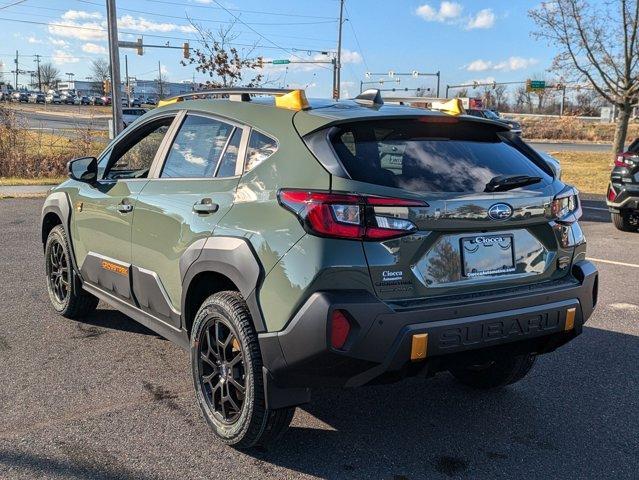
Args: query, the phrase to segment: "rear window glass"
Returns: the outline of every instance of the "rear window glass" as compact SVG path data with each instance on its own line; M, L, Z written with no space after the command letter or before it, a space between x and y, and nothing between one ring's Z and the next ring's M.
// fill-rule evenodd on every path
M551 178L519 150L501 139L494 126L474 122L436 123L412 120L381 121L356 123L340 127L331 137L332 146L351 178L358 181L399 188L414 192L482 192L491 179L501 175L525 175L541 177L544 182Z

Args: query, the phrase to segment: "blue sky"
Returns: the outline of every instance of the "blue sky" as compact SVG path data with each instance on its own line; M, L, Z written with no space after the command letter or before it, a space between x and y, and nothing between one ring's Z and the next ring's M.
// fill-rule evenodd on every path
M532 24L525 13L539 1L517 0L396 1L366 0L347 0L344 25L343 94L351 95L357 92L366 72L409 71L432 72L441 71L443 85L478 80L517 81L546 71L555 53L547 45L531 38ZM214 30L237 17L242 21L235 26L237 44L258 45L254 54L270 59L306 60L325 57L315 51L336 50L338 0L259 1L255 0L118 0L120 39L132 40L143 34L145 43L181 46L183 39L197 38L186 19L187 15L198 19L200 25ZM62 2L35 0L0 0L0 25L2 29L0 56L5 80L13 79L15 49L20 51L20 69L34 70L33 54L41 54L43 61L52 61L63 73L70 72L83 79L90 74L89 61L106 53L105 9L103 0L66 0ZM195 68L180 66L181 50L147 49L143 56L136 56L135 51L121 49L121 56L128 54L130 75L145 78L156 78L158 60L170 81L192 80ZM300 64L286 67L268 67L265 73L274 86L289 85L293 87L306 86L309 96L329 96L331 91L331 66ZM434 86L434 80L403 78L400 87ZM203 81L205 77L195 72L195 81Z

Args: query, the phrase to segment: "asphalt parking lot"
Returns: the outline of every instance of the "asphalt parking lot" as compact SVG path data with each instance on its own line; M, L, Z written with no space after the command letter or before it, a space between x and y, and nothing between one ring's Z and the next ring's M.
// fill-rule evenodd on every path
M44 281L39 226L41 199L0 199L0 479L80 478L183 479L296 478L385 479L460 478L637 478L639 474L639 269L639 235L615 231L600 203L590 201L583 224L589 243L589 255L601 270L599 306L578 340L540 359L535 370L524 381L500 391L480 394L457 385L447 373L430 380L412 379L398 384L347 391L315 391L312 404L298 409L291 428L279 446L242 454L219 443L201 419L192 393L188 354L101 303L98 312L81 323L57 317L49 306Z

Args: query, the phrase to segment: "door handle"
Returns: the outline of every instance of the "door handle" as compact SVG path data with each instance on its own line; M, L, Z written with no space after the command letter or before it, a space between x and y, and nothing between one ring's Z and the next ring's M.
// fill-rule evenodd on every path
M202 214L208 214L216 212L219 208L219 205L215 203L209 198L203 198L198 202L194 204L193 209L194 212Z
M133 205L129 203L125 203L123 200L123 202L117 205L117 208L118 212L123 213L128 213L132 211L133 209Z

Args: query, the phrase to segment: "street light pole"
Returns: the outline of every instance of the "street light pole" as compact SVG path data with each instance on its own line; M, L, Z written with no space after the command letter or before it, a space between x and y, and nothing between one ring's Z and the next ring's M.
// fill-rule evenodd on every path
M121 97L120 86L120 69L117 24L116 4L115 0L106 0L108 31L108 37L110 61L110 69L112 96L113 128L115 137L123 130Z

